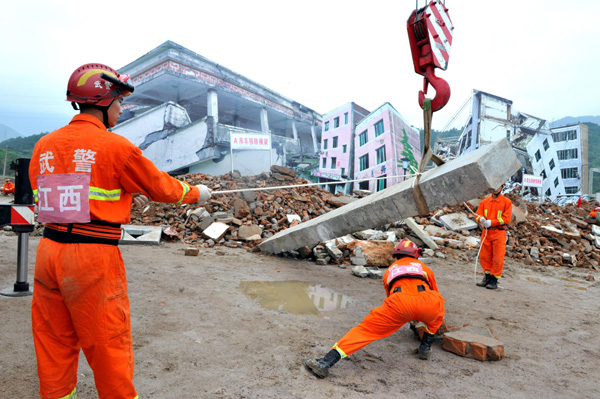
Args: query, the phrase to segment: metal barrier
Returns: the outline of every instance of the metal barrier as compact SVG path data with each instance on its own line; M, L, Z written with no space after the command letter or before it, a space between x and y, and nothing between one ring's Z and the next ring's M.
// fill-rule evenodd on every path
M20 296L32 295L32 288L27 281L29 234L34 230L35 222L35 215L33 194L28 174L30 159L18 158L10 167L16 171L15 182L14 204L0 204L0 227L9 224L11 225L13 231L18 234L17 263L17 278L15 283L12 288L8 288L0 291L0 295L15 297Z

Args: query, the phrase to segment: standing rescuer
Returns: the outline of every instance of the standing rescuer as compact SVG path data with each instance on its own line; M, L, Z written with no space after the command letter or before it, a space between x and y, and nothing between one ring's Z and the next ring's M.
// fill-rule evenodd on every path
M341 338L323 358L316 359L310 358L305 362L305 366L319 378L325 378L328 374L328 369L340 360L356 352L363 347L376 340L384 338L392 334L405 324L413 320L423 322L426 327L419 347L417 351L419 358L425 360L429 358L434 335L442 324L444 316L444 300L438 290L433 271L422 262L417 259L422 253L422 249L418 248L413 242L407 239L402 239L395 247L393 255L397 260L388 268L383 277L383 282L387 297L382 305L372 310L359 325L353 328Z
M121 224L129 222L133 193L139 194L134 201L139 207L149 200L177 204L207 201L212 192L204 185L192 186L158 170L152 162L143 156L140 150L125 138L106 130L115 126L120 115L122 98L133 92L134 87L128 83L128 77L103 64L87 64L75 69L68 82L67 99L79 113L68 125L41 138L34 148L29 175L38 211L38 221L45 224L44 232L37 249L32 307L32 328L37 360L41 397L51 399L75 399L79 351L83 351L93 372L99 399L134 399L138 397L132 382L134 366L126 274L118 243L121 236Z
M498 189L480 203L477 210L477 216L476 220L482 230L481 246L480 253L480 260L484 275L483 280L475 285L493 289L497 289L498 280L501 278L503 269L506 249L506 232L505 228L510 224L512 216L512 201L501 194L504 185L501 185Z

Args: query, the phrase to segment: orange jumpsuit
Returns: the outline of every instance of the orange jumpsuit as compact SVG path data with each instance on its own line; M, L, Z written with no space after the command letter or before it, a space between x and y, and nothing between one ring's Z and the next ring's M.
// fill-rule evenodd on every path
M173 203L193 203L199 200L199 189L158 170L151 161L142 156L141 150L123 137L108 131L98 119L89 115L81 114L74 117L70 124L41 138L34 148L29 174L38 210L38 218L51 207L45 201L47 190L41 186L48 179L72 174L79 178L86 177L88 184L79 192L62 190L70 195L61 196L61 207L80 196L89 196L88 200L78 204L82 210L87 208L90 221L86 223L47 223L36 254L32 308L32 327L37 360L41 397L51 399L69 399L77 397L76 390L78 359L81 348L94 374L99 399L136 399L137 394L132 382L134 365L126 275L123 261L117 244L121 234L120 224L129 222L132 193L142 193L154 201Z
M15 192L15 187L13 183L11 182L5 182L2 188L2 191L4 195L10 194Z
M491 227L483 230L481 238L480 260L484 273L493 275L497 278L501 277L504 265L504 261L506 249L506 234L505 227L510 224L512 216L512 201L500 194L494 199L492 195L480 202L477 212L477 219L478 224L482 218L491 221Z
M597 212L600 211L600 207L596 207L595 209L590 212L589 216L595 219L597 215Z
M382 305L372 310L359 325L353 328L340 339L333 347L344 358L356 352L373 341L384 338L392 334L408 322L415 320L425 323L427 332L434 334L442 324L444 316L444 300L438 290L433 271L419 260L409 257L403 257L392 264L384 274L383 281L387 297ZM402 277L391 282L391 287L387 285L388 276L393 267L417 264L421 266L426 275L427 282L419 279L408 277ZM393 292L399 287L402 292Z

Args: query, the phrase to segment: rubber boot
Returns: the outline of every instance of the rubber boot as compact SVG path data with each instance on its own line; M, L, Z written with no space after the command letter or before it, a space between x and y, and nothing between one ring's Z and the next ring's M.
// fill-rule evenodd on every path
M491 274L487 273L485 273L483 278L481 282L475 284L478 286L483 287L487 287L491 280Z
M423 332L423 337L422 337L420 345L417 352L418 354L419 359L426 360L428 360L430 356L431 352L431 344L433 343L434 339L434 335L426 332Z
M305 367L310 370L313 374L319 378L324 378L328 376L328 371L330 367L331 367L340 360L341 356L337 350L333 349L322 358L317 359L311 358L307 359L305 363Z
M498 280L495 276L491 275L490 276L490 281L486 286L487 289L497 289L498 287L497 282L498 284Z

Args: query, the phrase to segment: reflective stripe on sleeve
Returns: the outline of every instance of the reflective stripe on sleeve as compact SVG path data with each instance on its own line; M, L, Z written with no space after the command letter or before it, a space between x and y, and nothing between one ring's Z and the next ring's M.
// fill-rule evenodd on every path
M484 217L487 219L488 214L488 210L486 209L484 209Z
M498 211L498 220L500 224L500 225L504 225L504 222L502 218L502 211Z
M177 204L181 204L185 196L191 189L187 183L180 181L178 182L182 185L183 191L183 193L180 199L177 203Z
M119 201L121 198L121 189L108 190L90 186L89 199L104 201Z
M33 192L34 202L37 203L38 201L38 190L37 189L33 190Z

